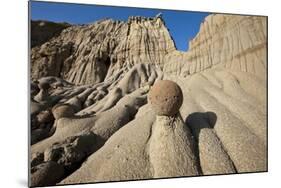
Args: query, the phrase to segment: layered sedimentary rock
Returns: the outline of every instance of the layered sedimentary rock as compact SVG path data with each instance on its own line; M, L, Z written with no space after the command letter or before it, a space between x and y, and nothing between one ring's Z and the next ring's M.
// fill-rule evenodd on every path
M189 41L189 50L186 52L175 52L166 56L166 62L164 71L169 72L176 72L185 76L187 75L196 73L215 66L218 66L250 73L255 75L265 80L267 65L267 21L266 17L252 16L225 15L221 14L214 14L206 17L204 21L201 24L199 32L193 39Z
M175 50L175 46L161 17L150 18L138 17L130 17L128 22L115 21L110 19L102 20L89 25L77 26L73 26L63 30L59 36L45 43L41 46L32 49L31 54L31 78L36 79L46 76L57 76L75 84L93 84L102 82L106 77L110 76L123 68L128 70L137 63L147 63L154 64L158 66L162 66L164 56L171 51Z
M160 15L154 18L132 17L126 22L115 21L108 19L85 25L74 25L63 30L60 35L49 40L45 43L32 48L31 59L31 140L31 164L33 185L67 184L123 180L202 175L263 171L267 171L267 145L266 66L266 49L267 43L266 18L258 17L216 14L209 15L201 25L199 33L190 43L190 50L183 52L177 51L169 33ZM182 99L175 109L179 111L162 115L157 114L149 102L148 94L159 80L169 80L175 82L181 90ZM164 86L158 89L152 100L165 109L165 104L170 105L167 96L176 96L178 92L170 93L164 90L169 88ZM47 182L43 181L50 173L52 178ZM58 173L52 173L52 169L59 169ZM162 97L158 96L159 91Z

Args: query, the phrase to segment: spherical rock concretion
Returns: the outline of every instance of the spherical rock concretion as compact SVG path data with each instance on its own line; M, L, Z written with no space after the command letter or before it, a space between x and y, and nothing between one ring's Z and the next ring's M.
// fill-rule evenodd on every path
M61 118L64 117L70 117L74 115L75 113L75 112L74 108L70 105L66 104L64 104L57 106L53 107L52 111L53 115L56 120Z
M148 93L149 100L153 108L157 115L161 115L172 116L176 114L181 106L183 101L183 95L181 89L175 82L168 80L162 80L155 83L150 90L149 95Z

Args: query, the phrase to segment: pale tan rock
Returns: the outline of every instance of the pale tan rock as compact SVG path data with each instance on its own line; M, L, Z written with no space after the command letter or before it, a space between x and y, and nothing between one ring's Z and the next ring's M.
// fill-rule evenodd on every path
M58 184L70 184L82 182L92 182L115 181L137 179L145 179L152 178L151 165L148 156L148 141L151 134L152 125L155 120L155 115L150 108L145 108L147 109L142 116L131 121L110 137L103 147L89 157L86 162L84 162L80 168Z
M158 178L168 177L191 176L199 175L198 165L197 167L198 162L195 155L195 151L193 146L193 142L190 131L186 126L183 121L179 114L175 116L156 116L156 120L153 127L151 136L150 140L149 151L149 156L153 171L153 177Z
M147 63L162 67L163 59L165 55L175 49L174 43L161 17L150 18L138 17L132 17L126 22L114 21L110 19L99 21L92 24L81 26L72 26L63 30L58 37L53 38L42 45L31 49L31 77L37 79L46 76L54 76L61 77L70 82L77 84L89 84L100 83L106 78L114 74L123 67L127 68L139 63Z
M262 171L267 171L267 126L266 121L267 115L266 44L267 46L266 17L213 14L205 19L198 34L190 43L190 50L186 52L177 51L160 14L154 18L132 17L126 22L120 22L107 19L92 24L68 27L58 36L32 49L32 63L33 93L31 103L32 116L42 115L44 120L44 111L58 104L67 104L73 107L69 116L66 108L66 115L62 113L64 118L56 118L53 132L32 145L33 166L43 163L42 156L45 152L47 160L53 160L52 153L63 150L61 157L57 160L64 166L71 166L72 173L63 180L57 180L52 184L79 183L141 179L165 177L222 174ZM157 116L149 103L148 92L160 80L171 80L181 87L183 99L182 105L172 117ZM96 146L94 139L87 140L85 147L77 147L71 138L77 138L90 131L103 142ZM48 100L39 100L35 102L33 95L38 92L37 85L44 82L51 84L47 94ZM96 149L87 152L91 144ZM42 131L38 129L33 139ZM170 92L157 92L166 95ZM76 167L73 163L80 163Z
M266 17L254 16L225 15L221 14L214 14L205 18L205 21L201 24L199 32L196 37L189 42L190 47L189 56L197 66L196 72L203 69L205 65L211 66L222 63L224 67L236 70L252 73L257 75L263 77L266 71L265 67L267 63L266 60L267 37L266 24Z
M184 76L197 73L215 66L219 66L228 68L232 70L237 70L254 74L262 79L266 79L267 55L266 53L267 45L266 17L258 16L244 16L236 15L212 14L205 18L205 20L201 23L199 32L197 34L193 39L189 41L189 50L186 52L180 52L176 51L165 55L164 72L176 74Z

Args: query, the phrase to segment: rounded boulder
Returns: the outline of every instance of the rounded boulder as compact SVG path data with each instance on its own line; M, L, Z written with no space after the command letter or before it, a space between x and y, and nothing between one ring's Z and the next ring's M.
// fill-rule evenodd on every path
M183 100L183 96L181 88L174 82L169 80L161 80L157 82L151 87L151 88L148 95L149 101L151 104L153 109L157 115L173 116L174 115L178 112L182 104Z

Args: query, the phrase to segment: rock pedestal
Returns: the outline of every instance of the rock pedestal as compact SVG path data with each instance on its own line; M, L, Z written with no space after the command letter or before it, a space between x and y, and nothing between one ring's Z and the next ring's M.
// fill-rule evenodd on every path
M179 110L183 101L183 95L180 87L175 82L167 80L163 80L156 82L149 93L149 99L153 109L157 115L153 128L151 136L149 152L150 159L153 169L153 176L156 178L183 176L193 176L199 174L197 167L197 160L194 154L193 143L190 131L184 123L179 113Z

